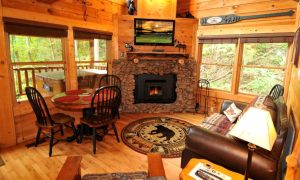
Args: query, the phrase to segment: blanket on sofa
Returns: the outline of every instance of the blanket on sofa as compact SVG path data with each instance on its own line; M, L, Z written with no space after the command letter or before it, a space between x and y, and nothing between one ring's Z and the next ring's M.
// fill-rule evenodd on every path
M231 128L232 124L225 115L218 113L214 113L214 114L210 116L203 120L203 122L199 125L202 127L211 131L219 134L226 135Z

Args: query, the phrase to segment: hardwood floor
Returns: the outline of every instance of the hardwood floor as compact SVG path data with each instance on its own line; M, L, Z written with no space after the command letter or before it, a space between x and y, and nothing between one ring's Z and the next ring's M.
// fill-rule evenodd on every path
M90 139L84 139L81 145L74 142L70 143L64 142L60 142L53 147L53 157L49 158L48 156L49 146L49 141L43 143L36 147L27 148L24 143L18 145L10 148L0 150L0 153L6 165L0 167L0 179L48 179L55 179L67 156L78 155L82 156L81 169L82 175L89 173L123 172L143 171L147 171L147 160L145 155L136 152L122 143L124 142L117 143L115 136L105 136L103 141L97 143L97 152L94 156L92 153L92 143ZM200 123L203 120L204 116L199 114L184 114L180 113L170 114L131 114L123 113L119 121L117 121L117 129L120 136L122 128L131 122L138 119L147 117L164 116L172 117L188 121L196 125ZM180 164L180 158L164 158L163 161L166 172L167 178L171 180L177 180L181 171Z

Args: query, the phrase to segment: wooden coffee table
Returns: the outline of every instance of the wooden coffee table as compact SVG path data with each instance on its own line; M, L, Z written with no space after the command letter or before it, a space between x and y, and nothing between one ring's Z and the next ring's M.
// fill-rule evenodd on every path
M203 159L198 159L195 158L191 159L187 165L181 172L179 176L180 180L194 180L194 178L190 176L189 175L190 171L200 162L204 164L208 164L209 165L215 170L225 174L226 175L230 176L232 179L233 180L243 180L244 178L244 176L238 173L234 172L222 167L222 166L217 165L207 160Z

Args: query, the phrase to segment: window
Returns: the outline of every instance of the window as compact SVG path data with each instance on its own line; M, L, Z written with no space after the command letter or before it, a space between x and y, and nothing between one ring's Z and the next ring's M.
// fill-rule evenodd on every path
M283 85L285 74L286 63L287 55L288 43L244 43L243 56L241 71L240 76L239 92L248 94L263 95L268 94L271 89L275 84L279 84Z
M106 40L102 39L97 39L87 40L77 39L79 40L75 40L75 58L77 65L78 87L79 89L84 88L94 88L96 85L96 81L99 81L100 76L107 73L107 51L106 44L107 44Z
M79 40L75 40L75 59L77 63L78 68L81 69L93 68L94 69L107 70L106 44L106 40L101 39L87 40L81 40L77 39Z
M78 28L74 28L74 35L75 43L74 41L75 60L77 64L77 69L78 89L85 88L93 88L98 87L97 82L99 82L99 78L104 74L107 74L108 56L107 57L108 52L107 52L109 48L107 47L112 38L112 33L107 32L103 32L86 29Z
M65 91L64 74L64 61L62 48L63 46L63 38L67 36L67 27L64 26L48 24L9 18L3 18L5 31L8 35L9 46L10 54L11 68L14 81L16 99L21 100L26 98L25 87L28 86L36 87L43 96L51 96L60 92Z
M17 101L18 100L26 98L25 93L25 86L31 86L35 87L45 96L49 96L59 92L64 91L64 84L62 83L64 79L64 69L62 51L62 38L52 38L29 36L9 34L10 50L11 63L13 70L14 82ZM59 88L55 88L57 84L53 83L53 78L56 78Z
M229 44L203 44L202 55L202 60L200 70L200 78L203 79L207 79L210 83L210 88L223 90L228 91L232 90L231 89L231 84L233 72L233 67L235 52L236 44L231 44L227 43Z
M283 34L270 34L265 37L252 37L249 35L245 35L245 37L232 37L228 36L220 37L215 36L211 38L209 37L199 37L200 59L200 78L207 79L210 83L210 88L225 91L229 91L229 93L234 94L267 95L273 86L277 84L283 85L286 74L287 62L287 53L290 46L289 45L293 40L293 34L287 33Z

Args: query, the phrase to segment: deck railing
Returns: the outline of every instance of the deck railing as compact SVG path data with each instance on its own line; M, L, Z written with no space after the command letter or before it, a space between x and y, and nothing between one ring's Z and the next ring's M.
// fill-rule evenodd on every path
M14 76L15 82L15 87L17 99L20 96L25 95L25 87L30 86L36 87L36 81L35 77L36 73L48 72L52 72L61 70L65 70L63 64L58 64L60 63L53 64L49 63L48 66L32 65L32 63L21 63L23 64L17 63L12 63L13 67ZM92 69L90 68L101 70L107 70L107 67L99 65L93 64L94 65L87 64L89 65L77 63L77 69ZM33 67L27 67L31 65Z

